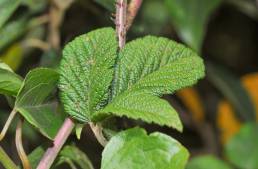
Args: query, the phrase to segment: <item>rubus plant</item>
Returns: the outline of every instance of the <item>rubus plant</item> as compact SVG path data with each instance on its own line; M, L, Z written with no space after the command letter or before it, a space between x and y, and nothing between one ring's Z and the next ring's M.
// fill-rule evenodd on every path
M45 153L37 163L35 169L47 169L51 167L66 140L76 126L76 131L79 136L83 125L89 124L100 144L105 147L102 154L101 169L183 169L189 157L187 149L176 140L165 134L158 132L148 134L143 128L137 127L120 131L112 132L109 138L105 135L105 127L102 123L113 125L110 121L111 117L117 116L156 124L171 127L181 132L183 127L177 112L168 102L160 97L166 94L171 94L180 89L194 84L204 76L205 69L202 59L192 50L178 43L163 37L147 36L125 43L126 32L135 16L134 12L126 20L126 1L118 0L116 15L116 31L112 28L101 28L80 36L76 38L64 47L61 62L58 70L47 68L37 68L29 72L24 80L13 72L4 64L0 64L0 92L8 97L9 102L14 108L1 134L1 138L3 138L14 116L18 112L31 124L37 128L45 136L54 141L53 145L48 148ZM32 168L30 162L23 149L21 139L20 127L23 119L21 118L17 127L16 134L16 146L24 168ZM52 97L57 85L59 89L59 97L67 116L65 120L57 110L58 101ZM15 166L1 150L0 153L7 161L1 160L7 169ZM71 147L65 147L60 154L79 153L79 150ZM128 11L133 10L138 9L134 6L129 6ZM93 167L87 164L88 168Z

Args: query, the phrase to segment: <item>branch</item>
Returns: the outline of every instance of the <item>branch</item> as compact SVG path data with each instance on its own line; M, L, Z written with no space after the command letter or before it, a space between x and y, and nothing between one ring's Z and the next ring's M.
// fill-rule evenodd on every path
M126 26L126 30L128 31L139 10L141 6L143 0L131 0L131 1L128 7L127 14Z
M16 131L15 142L18 153L19 156L22 162L23 168L26 169L32 169L30 163L26 154L23 147L22 138L22 129L23 119L19 119L16 129Z
M9 127L17 112L15 109L13 109L8 118L0 134L0 141L4 138Z
M124 47L126 39L126 21L127 5L127 0L117 0L116 3L116 30L118 38L119 44L119 48L122 49Z
M73 121L70 118L66 118L62 126L59 130L54 140L53 145L52 147L48 148L40 162L37 167L37 169L49 169L53 163L58 154L68 137L71 133L75 125Z
M18 169L18 168L15 164L6 153L2 148L0 145L0 161L6 169Z

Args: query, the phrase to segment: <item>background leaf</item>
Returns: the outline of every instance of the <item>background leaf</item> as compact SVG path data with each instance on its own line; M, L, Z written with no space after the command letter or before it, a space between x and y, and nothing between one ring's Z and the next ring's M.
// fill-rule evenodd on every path
M231 73L222 67L214 64L209 63L207 66L207 76L209 81L211 81L214 86L226 97L235 109L237 114L238 118L243 121L255 121L256 117L256 114L255 109L251 100L247 92L243 87L243 86L238 78L234 76L235 75Z
M187 161L189 155L187 150L178 142L172 138L164 134L158 132L147 135L143 129L138 128L134 128L121 132L112 138L106 146L102 154L102 158L101 169L119 169L123 168L130 169L141 169L145 168L152 169L183 169Z
M210 169L231 169L231 167L227 164L221 160L220 160L217 158L211 155L205 155L207 156L202 156L193 158L188 164L187 163L186 169L207 169L207 166Z
M12 96L16 96L18 92L22 85L22 78L18 75L13 72L12 72L11 68L7 65L1 62L0 63L0 94L8 95Z
M253 123L252 123L244 125L241 129L239 133L234 136L227 144L225 148L225 153L230 162L236 166L237 167L243 169L257 169L258 167L258 125Z
M216 7L220 4L221 0L169 0L165 0L167 6L171 15L172 22L183 41L189 45L191 47L197 51L200 52L202 44L206 30L206 26L211 13L213 12Z
M56 114L55 106L57 106L53 103L45 103L46 99L56 87L58 81L59 75L56 71L50 69L44 68L38 68L29 72L25 78L21 89L18 94L15 104L15 109L19 111L25 118L29 122L34 126L40 130L42 134L51 139L53 139L62 124L62 118Z
M95 2L101 5L110 11L114 11L115 9L114 5L115 7L115 0L94 0Z
M12 14L15 11L19 5L21 1L22 0L1 0L0 3L0 30L1 28Z
M63 163L70 163L70 162L74 164L74 163L78 165L81 169L94 169L91 163L91 162L85 153L80 150L80 149L75 146L70 146L68 145L63 148L59 155L59 158L57 164L56 164L57 166Z
M63 56L60 67L60 75L59 87L61 91L61 100L64 105L65 111L74 118L82 122L90 122L90 115L101 108L106 104L108 91L110 85L113 77L113 68L116 56L117 44L115 32L112 28L102 28L104 29L99 29L78 37L74 40L65 46L63 52Z

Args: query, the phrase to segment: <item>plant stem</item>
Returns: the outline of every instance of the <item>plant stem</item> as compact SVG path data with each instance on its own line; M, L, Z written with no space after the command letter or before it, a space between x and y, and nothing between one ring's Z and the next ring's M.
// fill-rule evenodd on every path
M16 131L15 142L18 153L19 156L22 162L23 168L26 169L32 169L30 163L26 154L23 147L22 138L22 128L23 120L24 119L20 118L17 124Z
M128 7L127 14L126 26L126 30L128 31L130 27L138 12L138 10L139 10L143 0L131 0L131 1Z
M95 124L91 122L92 123L89 123L90 126L96 138L100 144L101 144L104 148L107 143L107 140L106 139L103 135L102 131L102 127L98 124Z
M0 161L6 169L18 169L18 168L15 164L6 153L2 148L0 145Z
M116 30L118 38L119 44L119 48L122 49L124 47L126 39L126 22L127 6L127 0L117 0L116 3Z
M58 154L68 137L71 133L75 125L73 121L70 118L66 118L62 126L59 130L54 140L53 145L52 147L48 148L40 162L37 167L37 169L49 169L53 163Z
M9 127L17 112L15 109L13 109L8 118L0 134L0 141L4 138L7 131Z

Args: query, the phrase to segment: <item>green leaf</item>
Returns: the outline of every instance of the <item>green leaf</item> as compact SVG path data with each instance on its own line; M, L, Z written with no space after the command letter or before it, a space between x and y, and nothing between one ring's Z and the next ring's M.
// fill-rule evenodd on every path
M59 87L61 91L61 101L63 102L65 110L68 113L74 118L82 122L90 122L90 115L101 108L106 104L108 97L108 90L112 80L113 76L113 67L116 59L117 43L116 39L115 32L112 28L102 28L104 29L99 29L78 37L74 40L65 46L63 53L63 57L61 61L60 70L61 77L60 75Z
M187 164L186 169L207 169L207 166L210 169L231 169L231 167L227 164L221 160L211 155L206 155L204 156L196 157L194 158Z
M234 74L222 67L214 64L208 63L207 66L207 75L208 79L230 102L235 109L239 120L246 121L255 121L256 113L255 109L250 97L245 89L241 83L240 79L235 76Z
M149 135L142 129L138 128L134 128L121 132L112 138L106 146L102 154L101 169L157 169L183 169L187 161L189 154L187 150L178 142L172 138L164 134L156 132Z
M201 49L202 44L206 30L206 27L209 17L213 11L217 8L221 1L222 0L190 0L192 1L186 0L165 0L167 6L171 15L172 21L176 29L183 41L187 43L188 45L194 49L199 52Z
M40 145L39 147L38 147L31 152L28 157L29 161L31 165L32 169L36 169L37 166L43 156L45 151L44 150Z
M257 169L258 167L258 124L251 123L243 126L240 130L227 144L225 148L225 154L229 161L237 167L243 169Z
M58 116L55 112L55 103L49 103L45 102L47 98L55 88L58 82L59 74L55 71L51 69L43 68L38 68L29 72L25 78L22 87L19 92L15 104L15 109L19 111L24 117L27 121L40 130L42 134L51 139L54 138L58 130L62 124L62 118Z
M182 127L181 123L177 114L167 102L159 100L158 96L172 93L179 89L195 84L198 80L204 76L204 65L202 59L195 53L182 45L165 38L161 38L150 36L148 36L128 43L119 55L118 61L115 69L115 76L112 87L112 100L106 108L93 115L93 119L97 119L111 113L120 116L124 115L136 119L141 119L147 122L153 122L162 125L173 127L181 131Z
M17 8L19 5L21 1L19 0L1 0L0 3L0 30L5 23L10 17Z
M12 42L17 39L25 33L28 27L27 25L28 21L26 16L18 18L14 21L12 21L7 24L2 28L0 28L0 51L1 51L5 48Z
M8 95L12 96L16 96L18 92L22 85L22 78L18 75L13 72L10 67L2 62L0 62L0 94Z
M182 131L183 127L181 123L180 119L176 111L170 105L167 101L163 100L158 97L143 93L139 92L130 92L128 93L124 93L121 95L115 98L115 100L111 103L107 105L104 109L94 114L92 118L96 121L99 121L103 119L109 115L109 113L118 116L123 117L121 116L126 116L133 119L141 119L149 123L153 122L160 125L166 125L170 127L176 128L177 130Z
M85 153L83 152L75 146L65 146L60 153L59 158L57 164L57 166L63 163L75 163L82 169L94 169L91 163L91 162Z

